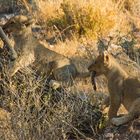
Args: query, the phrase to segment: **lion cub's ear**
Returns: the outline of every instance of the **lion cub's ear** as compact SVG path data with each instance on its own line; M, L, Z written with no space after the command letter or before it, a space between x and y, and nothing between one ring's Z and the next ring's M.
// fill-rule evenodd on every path
M109 53L106 51L104 51L103 54L104 63L107 64L109 63Z

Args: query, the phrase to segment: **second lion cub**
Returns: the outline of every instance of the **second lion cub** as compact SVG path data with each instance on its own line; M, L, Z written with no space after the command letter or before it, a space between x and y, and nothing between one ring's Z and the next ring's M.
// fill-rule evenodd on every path
M112 55L105 51L105 52L99 55L96 59L88 68L90 72L94 72L95 74L95 76L100 76L98 75L104 74L108 81L108 87L110 95L110 106L108 114L110 122L117 126L129 122L129 121L134 119L136 116L140 116L140 82L137 78L133 77L130 77L126 72L119 64ZM121 117L117 117L117 113L119 108L122 103L127 110L128 110L128 114L125 115Z
M32 32L32 24L34 24L34 20L31 18L24 15L16 15L8 20L6 24L3 27L4 31L11 34L12 33L15 43L14 49L17 54L17 58L13 61L10 63L9 70L9 76L11 77L15 75L19 70L28 66L32 64L33 65L35 70L39 75L42 73L47 77L51 75L55 78L52 80L54 80L58 81L64 85L71 86L75 83L72 81L78 77L83 78L89 77L91 73L87 72L82 73L78 71L75 65L72 61L72 60L58 53L47 48L38 41L34 36Z

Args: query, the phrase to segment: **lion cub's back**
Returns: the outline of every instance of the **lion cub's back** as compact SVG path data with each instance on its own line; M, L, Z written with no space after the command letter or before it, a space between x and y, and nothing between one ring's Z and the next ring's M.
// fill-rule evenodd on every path
M133 97L131 98L136 97L140 97L140 80L134 77L131 77L127 78L124 82L124 89L126 93L127 91L127 94L129 94Z
M56 79L58 79L58 80L67 82L72 80L73 78L74 80L77 74L77 70L74 64L67 64L63 66L55 69L53 73Z

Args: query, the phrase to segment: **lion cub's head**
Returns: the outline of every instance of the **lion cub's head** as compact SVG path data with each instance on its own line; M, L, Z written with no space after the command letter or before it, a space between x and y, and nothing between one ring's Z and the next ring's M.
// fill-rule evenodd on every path
M98 76L104 74L106 72L110 62L110 58L111 56L107 53L109 52L104 51L106 52L101 53L95 60L95 61L90 64L88 68L88 69L90 72L94 72L95 76Z
M22 15L18 15L16 16L15 16L9 19L5 25L3 26L3 30L8 33L11 33L12 32L17 34L18 33L27 27L33 24L34 20L29 18L29 17Z

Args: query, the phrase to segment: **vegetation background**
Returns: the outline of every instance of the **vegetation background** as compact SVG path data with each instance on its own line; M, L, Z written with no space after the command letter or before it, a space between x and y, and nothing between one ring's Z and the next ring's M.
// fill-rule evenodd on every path
M106 119L106 111L103 112L100 107L102 99L104 99L107 92L106 80L102 77L97 80L98 91L94 92L89 78L84 80L78 79L75 82L75 86L57 90L48 87L43 77L36 79L34 70L29 67L17 74L12 80L7 77L5 72L6 66L2 63L1 73L5 73L4 78L0 81L1 94L0 95L0 139L5 140L64 140L77 140L82 139L86 140L93 139L140 139L139 119L121 127L105 127ZM117 50L113 46L111 50L115 55L117 60L124 66L129 73L136 75L139 73L140 55L140 0L58 0L0 0L0 23L1 27L13 14L24 14L28 16L32 16L35 20L35 24L33 28L33 32L35 37L48 48L66 56L72 59L75 63L79 71L86 71L89 63L97 55L100 48L104 49L112 44L122 48ZM5 60L5 52L2 51L1 56L1 60ZM124 114L124 108L120 111ZM105 92L105 96L101 94ZM4 46L1 43L1 48Z

